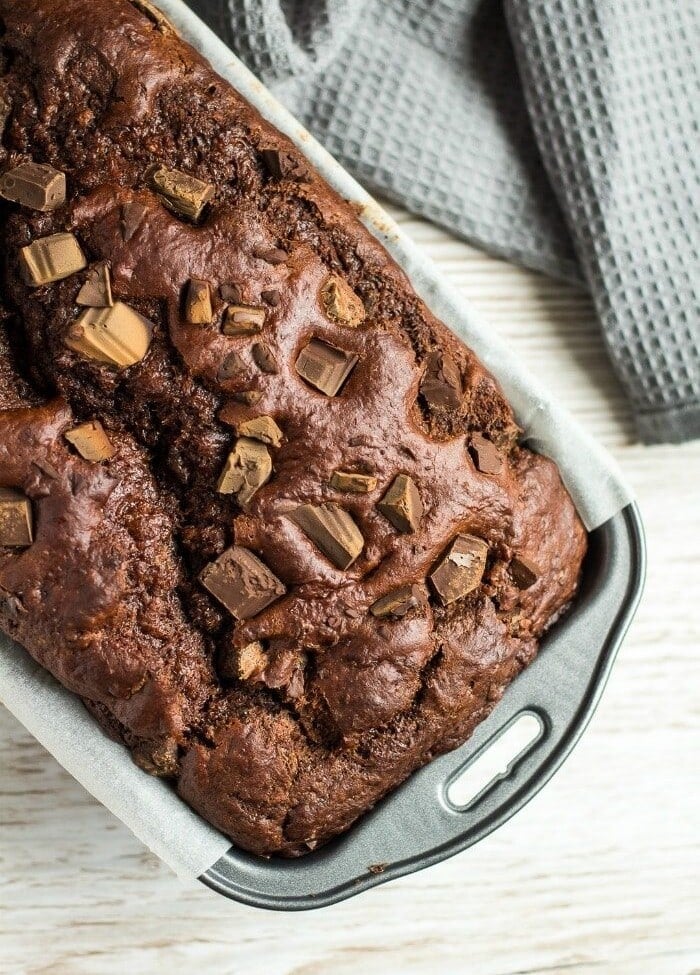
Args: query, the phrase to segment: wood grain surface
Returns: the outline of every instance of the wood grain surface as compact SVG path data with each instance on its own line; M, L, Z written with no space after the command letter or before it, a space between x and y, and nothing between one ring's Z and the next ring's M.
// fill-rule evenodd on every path
M495 975L700 975L700 444L646 448L635 443L629 413L609 367L588 298L578 290L494 260L395 208L392 212L481 313L567 405L585 427L614 452L636 489L648 533L649 571L646 593L599 709L581 743L547 788L511 821L478 846L438 866L313 914L289 915L262 912L227 902L194 883L184 885L139 844L125 827L81 789L5 710L0 711L0 971L5 975L177 975L194 972L221 975L369 975L448 973Z

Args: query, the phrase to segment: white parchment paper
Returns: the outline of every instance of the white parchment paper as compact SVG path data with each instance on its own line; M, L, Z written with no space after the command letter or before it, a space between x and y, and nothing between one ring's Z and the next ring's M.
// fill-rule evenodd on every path
M554 403L531 375L525 371L503 343L473 315L459 294L442 280L426 257L405 237L391 219L263 87L212 32L179 0L157 0L158 5L184 37L208 58L214 68L252 102L271 121L295 140L338 193L361 206L365 223L405 269L420 295L437 315L462 337L499 380L512 404L531 447L555 459L587 528L594 529L631 501L633 496L611 457L576 425L568 414ZM151 850L183 877L197 877L221 857L231 843L190 810L166 783L145 774L133 764L125 749L106 737L80 703L21 649L0 635L0 700L66 769L136 834Z

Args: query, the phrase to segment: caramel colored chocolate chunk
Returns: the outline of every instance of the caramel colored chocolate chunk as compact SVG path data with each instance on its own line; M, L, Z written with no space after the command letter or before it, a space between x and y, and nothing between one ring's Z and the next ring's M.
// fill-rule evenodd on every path
M237 620L244 620L255 616L286 592L285 586L254 553L243 547L234 545L228 549L217 559L205 567L199 577L202 584Z
M99 309L91 308L84 311L68 332L64 341L67 347L87 358L110 366L117 369L124 369L142 360L147 353L150 345L153 324L127 305L118 301L111 308Z
M414 584L401 587L374 602L370 608L372 615L379 618L392 618L396 619L404 617L409 611L416 608L425 603L425 595L420 586Z
M296 361L295 368L299 375L311 385L327 396L335 396L348 378L358 361L358 356L338 349L317 339L312 339L300 353Z
M239 435L250 438L275 447L279 447L282 439L282 432L272 417L268 416L259 416L240 423L237 428Z
M52 211L62 205L66 199L66 181L65 174L46 164L28 163L21 164L0 176L0 196L6 199L26 207L44 212Z
M448 605L471 592L479 586L485 570L488 545L482 539L466 534L459 534L452 542L446 554L429 578L442 605Z
M31 504L30 500L20 491L8 488L0 488L0 547L25 547L33 543L33 524Z
M109 266L106 262L102 262L89 270L85 281L77 294L76 301L78 305L97 308L112 307L113 303Z
M236 663L237 675L240 680L260 680L268 664L268 657L260 641L254 641L239 649L236 654L237 659Z
M515 584L519 589L524 590L530 588L538 580L540 573L539 568L531 561L522 556L514 556L511 561L510 566L510 574Z
M257 342L252 346L252 357L254 362L261 371L267 374L278 374L278 369L277 362L270 348L265 343Z
M394 480L386 493L377 506L383 515L401 532L414 532L419 528L423 512L423 505L417 487L411 478L405 474L399 474Z
M114 456L115 450L100 422L93 420L78 425L65 433L65 439L69 441L83 458L93 463L99 463Z
M151 175L151 181L154 188L168 208L177 214L194 221L198 220L208 202L214 197L215 187L211 184L178 170L169 170L163 167L158 167Z
M317 506L307 504L300 506L291 513L290 517L326 556L340 569L347 569L361 553L364 545L364 539L353 519L344 509L333 503L328 503Z
M360 473L348 472L338 470L333 472L330 481L331 486L335 489L341 491L355 493L369 493L375 489L377 485L377 478L373 476Z
M269 247L257 247L252 250L255 257L273 265L278 265L283 263L288 259L288 254L284 249L277 247L267 248Z
M234 450L229 454L217 484L217 491L222 494L234 494L241 505L247 504L258 490L270 479L272 472L272 461L266 446L258 441L242 435L237 441Z
M331 275L322 286L320 292L321 303L327 317L332 321L350 327L356 327L361 324L365 317L365 309L361 300L344 280L336 275Z
M469 446L469 452L477 469L482 473L492 475L498 474L502 470L503 464L503 458L496 446L489 440L480 434L474 434L471 439Z
M213 314L210 285L207 281L191 278L188 284L185 299L185 317L187 322L191 324L209 324L213 318Z
M57 233L37 240L20 250L19 255L23 274L28 284L36 287L63 279L85 268L87 263L79 243L72 233Z
M262 159L269 174L276 180L287 179L303 181L308 177L308 171L301 161L293 156L287 149L267 148L260 151Z
M440 352L433 352L428 357L425 370L420 383L420 391L428 405L438 410L453 409L458 409L462 401L462 383L460 373L456 363L450 355Z
M242 305L232 305L226 308L222 329L223 333L231 336L256 334L261 332L265 322L266 313L264 308Z

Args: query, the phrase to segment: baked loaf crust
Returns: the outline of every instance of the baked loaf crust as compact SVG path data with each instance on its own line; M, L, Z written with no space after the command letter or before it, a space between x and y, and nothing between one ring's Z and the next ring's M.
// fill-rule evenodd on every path
M538 640L576 593L586 535L553 463L519 446L517 426L497 384L465 346L429 313L395 263L289 141L268 124L141 0L0 0L2 43L0 183L4 266L0 375L0 626L83 700L108 732L126 743L143 769L173 779L182 798L242 847L260 854L300 855L340 832L419 766L465 740L537 651Z

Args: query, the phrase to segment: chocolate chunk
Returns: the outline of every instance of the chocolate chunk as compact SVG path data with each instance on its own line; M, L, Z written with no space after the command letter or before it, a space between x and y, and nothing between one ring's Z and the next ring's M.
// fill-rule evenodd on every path
M70 233L58 233L35 240L32 244L22 248L19 253L22 271L27 283L33 286L39 286L63 279L87 267L87 262L80 246L74 235Z
M264 308L242 305L232 305L226 308L222 329L224 334L232 336L256 334L261 332L265 321L266 313Z
M45 212L54 210L66 201L66 181L65 174L46 164L28 163L21 164L0 176L0 195L6 199L29 208Z
M275 179L289 179L303 181L308 178L308 170L301 161L286 149L269 148L261 150L262 160L269 174Z
M252 356L255 363L262 372L269 374L278 374L278 368L276 360L269 347L265 344L257 341L252 347Z
M271 289L273 290L265 290L261 292L261 299L271 306L276 308L280 302L280 294L278 290Z
M344 509L333 503L327 503L317 506L306 504L298 507L289 516L333 563L340 569L347 569L356 559L364 547L364 539L353 519Z
M215 187L211 184L178 170L169 170L162 166L151 172L151 182L155 190L160 196L165 205L173 212L194 221L200 217L206 204L214 197Z
M241 295L240 288L234 284L222 284L219 289L220 296L225 302L241 303Z
M229 380L235 377L236 375L246 371L247 367L245 362L238 352L234 352L228 353L220 365L217 372L217 379L221 382Z
M287 260L288 254L284 249L276 247L275 248L257 247L253 249L253 255L257 258L265 261L273 265L283 264Z
M355 493L369 493L375 489L377 485L377 478L373 476L360 473L347 472L338 470L333 472L330 481L331 486L336 490Z
M329 396L335 396L341 388L358 362L358 356L338 349L317 339L312 339L300 353L296 361L295 368L300 376L321 392Z
M237 675L240 680L260 680L268 663L268 658L261 641L255 641L237 650Z
M65 433L65 439L69 441L83 458L91 462L96 463L109 459L114 455L115 450L102 426L98 420L92 420L78 425Z
M253 390L244 390L232 393L233 397L236 401L248 406L254 406L259 402L263 395L261 391Z
M86 310L70 328L64 340L67 347L87 358L103 363L117 369L124 369L142 360L148 352L152 334L153 324L127 305L118 301L111 308Z
M185 298L185 319L191 324L207 324L212 321L213 315L210 286L208 282L200 279L190 278Z
M242 422L238 426L237 431L239 435L257 440L275 447L279 447L282 439L282 432L272 417L268 416L259 416Z
M453 358L447 354L436 351L429 355L426 363L426 367L420 383L420 390L428 405L438 410L449 409L458 409L462 401L462 383L459 370Z
M416 608L425 603L425 595L420 586L414 584L404 586L375 601L370 608L370 612L377 618L402 618L412 609Z
M538 580L540 573L539 568L530 560L521 555L513 557L510 564L510 574L515 584L519 589L524 590L529 588Z
M447 605L468 594L479 586L485 569L488 546L482 539L466 534L458 534L449 547L446 554L429 578L441 603Z
M377 506L383 515L401 532L415 532L419 527L423 512L423 505L417 487L411 478L405 474L398 474L384 496Z
M272 472L272 461L266 446L256 440L243 436L237 440L234 450L229 454L217 484L217 491L222 494L235 494L239 504L244 505L250 501L259 488L263 486L270 479Z
M492 475L498 474L501 470L503 465L503 460L501 454L493 443L482 435L477 433L472 435L469 446L469 452L477 469L482 473Z
M33 522L31 504L30 500L20 491L8 488L0 488L0 547L25 547L33 543Z
M254 553L243 547L234 545L228 549L216 560L205 567L198 578L205 587L237 620L250 619L287 592L285 586Z
M140 742L132 749L131 756L137 766L150 775L163 778L173 778L179 774L180 768L178 745L174 738L168 737L155 742L148 740Z
M122 237L125 242L129 242L143 221L147 213L147 209L140 201L131 201L121 206L120 217L120 225Z
M75 300L77 305L100 308L113 306L110 273L107 262L102 262L88 271L86 279Z
M357 327L365 319L365 309L361 300L344 280L336 275L331 275L325 282L321 288L320 293L321 304L328 318L332 321L351 327Z

